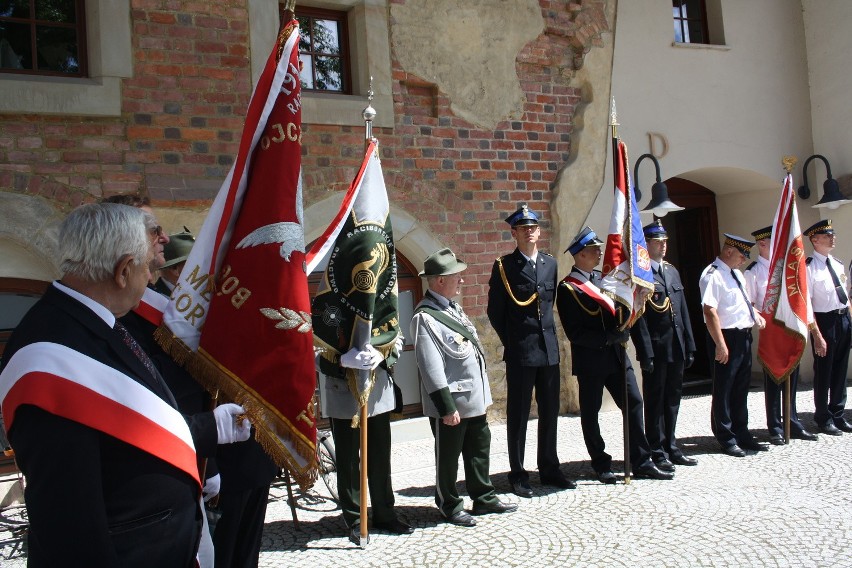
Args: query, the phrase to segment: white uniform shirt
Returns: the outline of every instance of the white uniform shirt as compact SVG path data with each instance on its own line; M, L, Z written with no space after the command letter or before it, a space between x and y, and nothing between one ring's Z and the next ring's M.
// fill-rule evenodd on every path
M716 308L721 329L750 329L754 324L751 307L746 298L745 288L740 288L734 278L738 278L740 283L744 285L744 275L738 270L732 270L721 260L717 258L714 263L705 268L701 276L699 284L702 305Z
M769 260L759 256L755 264L744 271L745 285L747 294L753 305L757 310L762 312L768 280L769 268Z
M826 263L831 262L842 287L849 297L847 276L842 263L830 255L826 256L814 251L807 266L807 272L808 284L814 312L822 313L849 307L849 302L842 304L838 299L834 283Z

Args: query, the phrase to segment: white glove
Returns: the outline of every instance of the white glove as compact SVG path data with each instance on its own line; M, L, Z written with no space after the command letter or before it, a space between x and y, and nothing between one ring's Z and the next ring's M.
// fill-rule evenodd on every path
M340 359L340 365L344 367L363 370L373 370L380 364L383 359L382 354L369 343L363 351L353 347L348 353L342 355Z
M405 344L405 340L404 336L400 333L397 337L394 345L393 350L394 355L398 358L400 357L403 351Z
M244 441L249 438L251 425L247 418L238 421L237 416L245 414L245 410L242 406L231 403L227 403L216 407L213 412L216 423L218 440L218 444L226 444Z
M218 494L220 490L221 481L220 474L216 474L216 475L205 480L202 491L204 501L207 502Z

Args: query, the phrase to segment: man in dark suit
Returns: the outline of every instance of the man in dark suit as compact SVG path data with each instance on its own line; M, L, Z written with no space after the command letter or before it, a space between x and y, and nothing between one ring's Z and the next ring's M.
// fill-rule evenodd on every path
M630 330L643 376L645 431L652 453L652 459L659 469L666 471L674 471L674 465L694 466L698 460L685 456L676 443L675 431L681 398L684 369L692 365L694 358L695 346L682 283L677 269L664 260L667 247L667 234L661 222L657 221L643 228L653 269L655 288L653 293L646 302L644 314Z
M525 441L533 390L535 394L539 417L537 463L542 484L569 489L576 488L576 483L561 474L556 448L560 392L559 354L553 310L557 279L557 264L554 257L537 249L540 230L537 215L524 205L506 219L518 247L513 252L495 260L490 278L487 312L490 323L503 343L506 368L507 392L507 434L510 465L509 481L515 494L528 498L533 496L528 473L524 467Z
M116 204L89 204L74 210L60 226L61 280L55 282L20 322L7 345L0 375L0 398L9 439L27 481L25 496L29 518L28 561L30 566L145 566L186 567L194 565L202 526L196 451L213 452L216 443L229 443L248 436L248 421L235 422L235 414L245 411L237 405L226 405L196 418L189 427L157 369L124 327L115 321L138 303L148 283L150 264L156 252L157 234L148 232L148 216L138 209Z
M601 483L614 484L617 480L611 469L611 456L605 452L605 443L601 435L598 419L604 388L608 390L619 408L627 407L627 419L629 427L629 452L633 472L636 477L666 480L673 478L673 473L659 470L652 461L650 448L643 430L642 398L624 345L629 336L629 331L621 329L620 307L615 307L610 299L603 295L597 284L601 283L601 273L595 269L601 259L603 243L589 227L585 227L575 238L566 251L572 254L575 264L568 276L559 285L556 302L563 328L571 344L572 369L578 380L582 431L593 469ZM627 399L625 402L625 380L627 385Z

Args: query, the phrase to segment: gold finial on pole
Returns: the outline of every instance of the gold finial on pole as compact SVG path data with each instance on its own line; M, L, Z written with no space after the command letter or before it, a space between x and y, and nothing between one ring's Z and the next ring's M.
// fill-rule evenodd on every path
M792 171L794 167L798 160L795 156L791 155L786 155L788 156L783 156L781 161L783 167L788 174Z
M373 140L372 129L372 122L376 115L377 114L375 110L371 105L371 101L373 100L374 94L372 87L372 75L370 79L368 94L368 104L362 113L365 123L365 148Z
M610 121L610 125L612 128L612 137L615 138L617 137L617 127L619 124L617 121L617 116L616 105L614 95L611 99Z

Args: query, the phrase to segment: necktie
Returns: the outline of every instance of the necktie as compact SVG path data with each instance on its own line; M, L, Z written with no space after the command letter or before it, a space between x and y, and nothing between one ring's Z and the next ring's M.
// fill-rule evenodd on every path
M733 270L731 270L731 274L737 285L748 307L753 325L756 321L752 305L748 298L746 294L743 286L739 279Z
M845 292L840 282L837 274L832 265L831 259L828 256L825 261L832 279L838 299L842 305L846 305L848 301L848 297Z
M123 324L116 320L113 329L122 340L149 372L160 392L156 394L175 408L177 407L174 397L160 374L156 369L150 358L132 336Z
M661 277L664 287L664 288L668 286L667 285L663 263L661 262L659 265L658 271Z
M456 302L451 299L449 305L451 314L461 323L472 332L472 335L478 339L475 328L472 323L468 318L461 308L461 306Z

